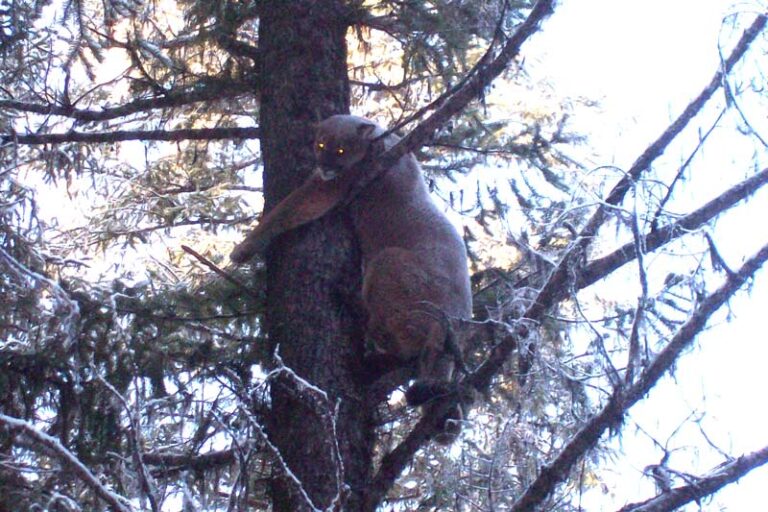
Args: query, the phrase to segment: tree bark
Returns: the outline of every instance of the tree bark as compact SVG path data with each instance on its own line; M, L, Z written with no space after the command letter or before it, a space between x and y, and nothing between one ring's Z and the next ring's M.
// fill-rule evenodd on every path
M337 437L347 486L345 510L355 510L370 471L374 438L372 408L355 376L362 354L361 322L351 306L360 287L360 260L351 226L343 211L334 212L311 224L282 235L270 246L267 256L267 332L272 348L278 348L283 362L299 376L328 394L330 409L339 404L335 434L329 426L333 410L320 413L323 405L299 390L285 371L271 385L271 407L267 424L269 438L278 448L284 461L277 464L273 488L274 511L296 511L310 509L308 502L325 510L338 496L343 484L335 477L339 469L334 452ZM259 48L261 56L260 123L266 209L270 208L308 177L314 166L312 124L333 114L348 113L349 103L345 37L349 18L345 2L330 0L312 2L275 0L260 3Z

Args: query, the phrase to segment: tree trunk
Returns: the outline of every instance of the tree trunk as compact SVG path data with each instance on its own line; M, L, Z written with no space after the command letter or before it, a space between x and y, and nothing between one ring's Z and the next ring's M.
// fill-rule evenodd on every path
M344 213L336 211L311 224L277 238L267 254L268 278L267 332L273 348L277 347L286 366L327 393L332 405L340 404L336 427L339 446L344 465L344 480L350 487L345 510L355 510L370 471L374 436L371 406L365 400L365 392L353 377L362 355L360 319L354 316L354 298L360 287L360 260L351 225ZM346 55L347 8L342 1L298 1L274 0L260 3L259 45L262 62L260 120L266 208L270 208L307 178L313 167L313 123L331 115L348 112L349 102ZM286 464L302 484L314 506L328 508L343 482L336 482L337 466L333 456L334 436L327 417L318 414L318 402L304 393L297 393L289 378L275 380L271 389L271 411L267 423L270 439L279 449ZM307 509L306 499L279 468L273 484L274 510L291 512Z

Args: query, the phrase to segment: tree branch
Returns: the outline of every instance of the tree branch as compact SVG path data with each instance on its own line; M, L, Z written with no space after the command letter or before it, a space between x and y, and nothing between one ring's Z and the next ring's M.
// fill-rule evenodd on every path
M643 242L646 252L651 252L676 239L685 234L698 229L717 216L751 195L768 182L768 167L762 171L741 182L699 208L676 221L646 235ZM576 278L575 287L579 289L585 288L606 277L618 268L634 259L636 255L636 242L630 242L613 252L586 265Z
M0 100L0 109L7 109L44 115L53 115L65 117L87 122L102 121L123 117L148 110L177 107L193 103L240 96L252 92L253 87L248 88L246 84L229 80L209 80L184 89L179 91L168 91L165 95L135 100L120 106L104 108L100 110L79 109L69 106L37 104L14 100Z
M744 33L733 51L724 64L723 69L717 71L710 82L682 113L637 159L621 180L616 184L602 204L595 212L580 233L576 241L564 256L539 294L534 304L525 315L528 318L539 318L546 309L563 298L568 290L567 282L570 269L584 253L595 237L598 230L606 221L608 210L622 201L625 195L656 158L662 155L666 148L687 125L722 84L725 76L745 53L751 43L766 26L766 16L760 15Z
M186 245L182 244L181 247L184 251L196 258L198 261L229 282L233 284L239 289L243 290L248 296L257 301L257 303L261 303L263 299L258 294L253 292L250 287L246 286L230 274L219 267L198 252Z
M499 76L519 53L522 46L531 36L539 30L541 22L553 12L555 0L538 0L526 19L506 42L496 58L487 63L480 62L478 67L470 72L471 77L442 103L428 118L417 126L390 149L378 155L371 155L361 163L361 177L349 195L349 199L353 198L380 174L390 168L404 155L417 149L432 139L437 131L454 116L465 108L471 101L480 97L493 80Z
M231 447L227 449L200 454L195 453L185 454L161 453L143 453L143 459L145 463L160 467L152 472L167 475L174 472L191 470L194 471L202 471L214 469L233 464L236 460L234 451Z
M539 0L534 6L527 18L507 41L498 56L486 65L476 70L469 80L443 103L434 113L391 148L382 154L366 158L362 165L366 166L359 181L351 192L349 199L353 198L381 173L393 166L401 157L426 143L449 120L468 105L470 101L481 96L486 87L505 70L514 57L518 55L523 44L532 35L537 32L542 21L553 12L554 0ZM424 445L439 428L438 419L443 408L447 411L460 400L457 393L455 397L446 397L431 415L422 418L403 442L384 457L377 473L374 477L364 499L363 510L374 511L394 482L419 448Z
M541 469L537 478L516 501L510 511L519 512L534 510L553 491L554 487L564 480L581 457L594 446L607 429L616 429L622 422L627 411L650 391L664 374L671 369L684 349L688 348L713 314L741 288L768 259L768 244L766 244L736 272L730 276L722 286L703 300L685 323L680 328L666 347L656 356L639 376L635 384L616 391L601 410L575 434L569 442L552 462Z
M22 135L14 134L0 135L0 143L11 143L33 145L71 143L110 143L134 140L178 141L187 140L253 139L260 137L260 129L256 127L232 127L230 128L211 128L164 130L118 130L106 132L92 132L88 133L72 131L67 133L27 134Z
M621 508L619 512L666 512L675 510L692 501L697 501L716 492L725 486L736 481L754 469L768 463L768 446L761 449L726 462L718 466L706 476L697 479L691 484L674 488L644 502L630 504Z
M124 498L116 494L103 485L97 477L72 453L55 438L38 430L28 422L5 415L0 413L0 423L5 425L11 431L21 432L36 442L33 446L55 456L62 464L69 469L101 498L115 510L121 512L130 512L131 508Z

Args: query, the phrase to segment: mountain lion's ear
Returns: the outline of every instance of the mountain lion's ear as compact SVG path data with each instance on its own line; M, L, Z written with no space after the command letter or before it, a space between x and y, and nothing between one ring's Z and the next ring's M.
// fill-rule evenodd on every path
M357 133L359 137L363 140L370 140L374 138L373 135L376 129L376 124L372 123L362 123L357 129Z

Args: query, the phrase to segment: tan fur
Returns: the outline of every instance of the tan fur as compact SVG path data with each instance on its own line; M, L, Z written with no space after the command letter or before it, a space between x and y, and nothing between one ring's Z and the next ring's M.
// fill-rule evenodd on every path
M446 352L447 317L471 318L471 297L465 247L455 228L431 200L414 155L408 154L366 187L352 203L350 209L363 255L363 300L369 316L366 336L379 352L407 361L419 359L419 379L430 384L448 383L453 373L453 357ZM338 115L318 124L315 146L318 169L308 180L276 206L233 252L230 258L237 263L245 262L277 235L320 217L345 198L358 178L354 166L365 157L370 141L383 133L385 129L361 117ZM398 139L390 135L383 143L390 148ZM460 413L449 414L449 419L460 419Z

